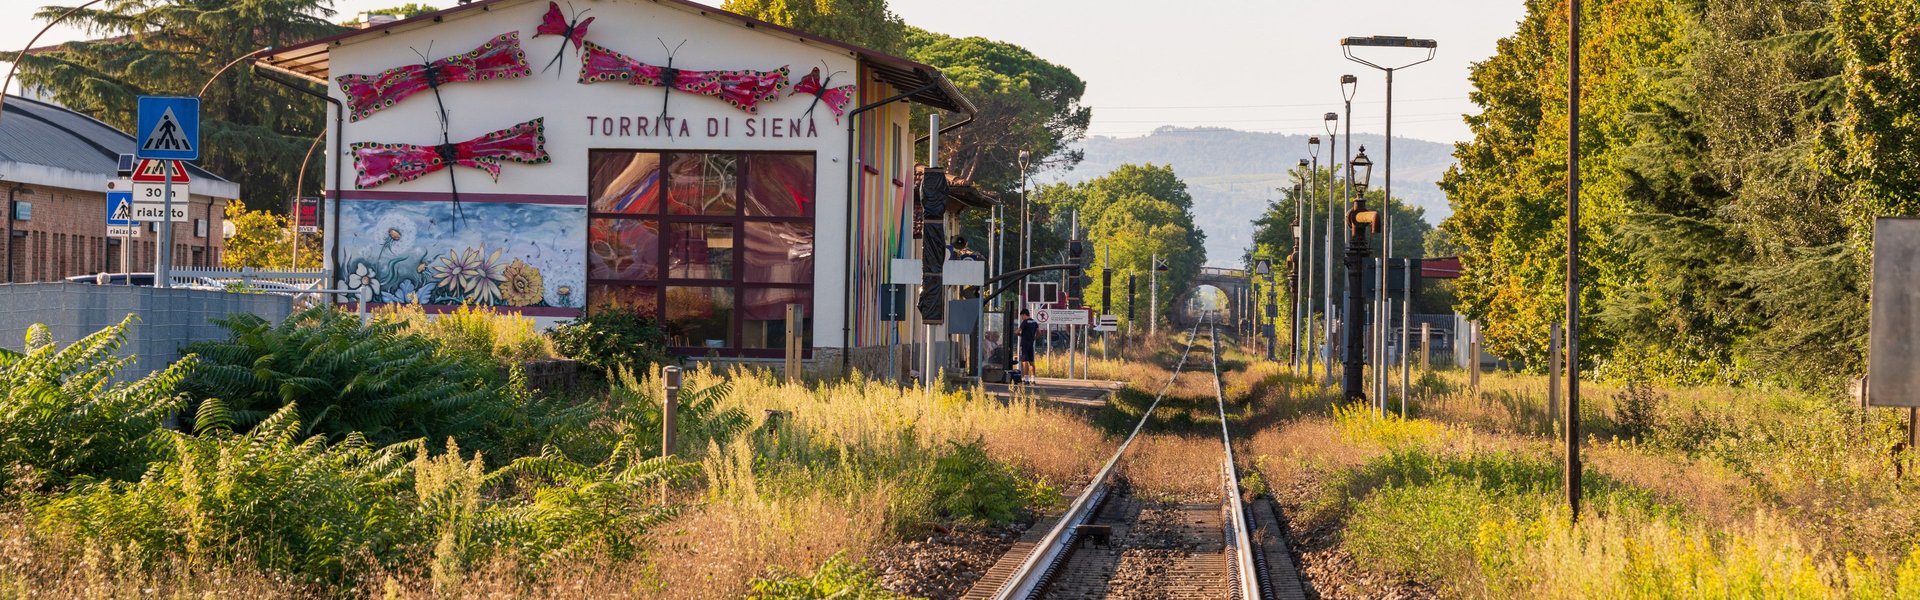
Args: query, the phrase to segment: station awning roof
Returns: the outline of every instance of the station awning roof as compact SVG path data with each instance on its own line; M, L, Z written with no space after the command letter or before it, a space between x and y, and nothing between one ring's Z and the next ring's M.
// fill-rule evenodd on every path
M673 8L812 45L823 46L846 52L855 57L881 80L902 91L925 89L910 96L912 102L949 111L973 113L975 108L938 69L915 61L785 27L686 0L652 0L657 5ZM469 3L388 23L367 27L284 47L265 50L254 60L257 65L325 85L331 77L329 61L331 48L362 36L387 35L431 26L449 19L491 10L499 6L530 2L538 0L476 0Z

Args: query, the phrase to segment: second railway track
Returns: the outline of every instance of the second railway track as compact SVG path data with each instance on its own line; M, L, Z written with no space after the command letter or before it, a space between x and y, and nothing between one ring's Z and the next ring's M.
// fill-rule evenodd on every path
M1296 596L1298 584L1284 581L1277 589L1267 581L1263 548L1258 548L1242 498L1219 369L1219 342L1211 317L1201 319L1189 332L1186 347L1168 379L1118 449L1056 521L1035 525L1043 534L1017 546L1003 563L1018 558L1017 566L989 586L993 593L977 595L999 599L1152 597L1157 598L1255 599ZM1173 501L1136 494L1123 465L1152 444L1137 443L1184 371L1202 369L1208 374L1218 421L1218 481L1211 498L1180 498ZM1193 356L1203 334L1206 340L1203 360ZM1292 577L1290 563L1284 576Z

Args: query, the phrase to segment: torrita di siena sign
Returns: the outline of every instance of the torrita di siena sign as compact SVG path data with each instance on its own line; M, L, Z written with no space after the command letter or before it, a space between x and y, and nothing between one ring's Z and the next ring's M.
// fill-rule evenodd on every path
M818 129L812 118L741 117L711 117L690 119L667 116L610 116L586 115L589 137L700 137L721 139L737 137L756 138L818 138Z

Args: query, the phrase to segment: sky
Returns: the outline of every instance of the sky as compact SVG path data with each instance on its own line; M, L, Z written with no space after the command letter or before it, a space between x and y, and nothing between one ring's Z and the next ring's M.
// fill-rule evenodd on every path
M1338 76L1349 72L1361 78L1353 109L1354 131L1384 132L1384 73L1343 59L1338 39L1348 36L1391 35L1436 39L1440 45L1433 61L1395 73L1395 135L1444 142L1462 141L1471 135L1459 116L1476 110L1468 100L1470 64L1492 55L1497 39L1513 32L1524 11L1524 0L1186 0L1151 2L1140 0L891 0L892 8L910 24L956 36L980 36L1021 45L1045 59L1068 67L1088 83L1083 103L1094 108L1090 134L1133 138L1165 125L1295 133L1323 132L1322 113L1342 110ZM74 0L0 0L0 47L15 49L24 45L45 24L30 17L40 5L78 3ZM335 0L341 21L360 11L402 4L408 0ZM1365 56L1381 64L1419 60L1424 51L1371 49ZM58 26L39 41L40 46L84 37L83 31ZM450 6L453 0L426 0L427 5Z

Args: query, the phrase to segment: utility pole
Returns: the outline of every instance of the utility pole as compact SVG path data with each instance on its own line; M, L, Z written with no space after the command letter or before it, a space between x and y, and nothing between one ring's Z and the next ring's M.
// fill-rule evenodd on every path
M1569 157L1567 169L1568 220L1567 224L1566 337L1568 392L1567 396L1565 488L1571 519L1577 523L1580 514L1582 470L1580 455L1579 397L1579 207L1580 189L1579 158L1580 88L1581 0L1570 0L1568 70L1568 143Z

